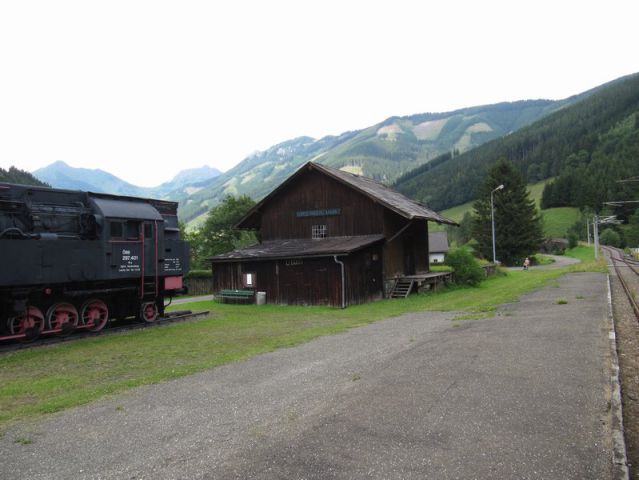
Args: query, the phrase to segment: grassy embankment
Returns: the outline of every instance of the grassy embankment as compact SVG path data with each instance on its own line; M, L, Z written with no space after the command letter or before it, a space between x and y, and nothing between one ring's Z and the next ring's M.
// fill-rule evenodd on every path
M449 288L433 294L411 295L407 300L385 300L342 310L322 307L298 307L225 305L211 302L192 303L187 307L196 310L211 310L214 316L206 319L163 327L83 340L8 354L0 356L0 434L7 425L15 420L35 418L83 404L142 385L158 383L281 348L303 343L319 336L338 333L382 319L416 311L459 311L458 320L490 316L498 305L515 301L523 294L542 287L567 271L606 269L588 261L593 257L591 248L580 247L572 254L590 262L565 270L532 270L528 272L511 272L488 279L477 288Z
M580 214L578 208L568 207L560 207L556 208L552 208L541 211L543 221L544 237L554 237L564 238L568 229L578 220ZM458 222L461 221L466 212L472 212L473 202L469 202L464 204L456 206L441 212L444 216ZM531 197L539 208L544 185L548 180L528 185L527 188ZM431 231L442 230L445 228L435 226L430 227Z

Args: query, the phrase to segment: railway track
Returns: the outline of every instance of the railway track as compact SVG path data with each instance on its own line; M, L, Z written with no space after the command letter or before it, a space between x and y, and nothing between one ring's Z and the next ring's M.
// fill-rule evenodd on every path
M116 334L134 330L158 327L202 317L210 314L210 311L193 312L189 310L182 310L168 313L163 317L151 323L136 321L132 321L124 323L121 321L109 325L99 332L78 331L66 336L51 336L39 338L30 342L21 342L17 341L0 344L0 354L21 350L53 345L62 343L75 341L87 338L94 338Z
M638 321L639 321L639 305L635 297L639 291L639 264L636 260L627 258L624 252L616 248L606 246L602 248L608 253L610 260L615 272Z

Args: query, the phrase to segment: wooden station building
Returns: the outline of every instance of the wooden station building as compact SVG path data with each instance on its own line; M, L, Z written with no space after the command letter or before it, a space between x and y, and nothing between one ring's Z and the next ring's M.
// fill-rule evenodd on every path
M416 280L427 278L429 268L428 221L456 225L456 223L391 189L368 178L308 162L251 209L236 227L256 231L260 242L256 245L212 257L214 291L247 289L266 292L266 303L282 304L346 306L388 297L401 279L410 278Z

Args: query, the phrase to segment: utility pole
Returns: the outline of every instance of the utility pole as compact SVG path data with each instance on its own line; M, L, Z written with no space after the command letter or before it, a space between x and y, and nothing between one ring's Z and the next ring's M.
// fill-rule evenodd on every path
M598 215L595 214L593 221L594 236L595 254L595 260L598 260L599 243L598 224Z
M591 241L590 226L589 218L586 218L587 224L587 244L590 248L591 244Z

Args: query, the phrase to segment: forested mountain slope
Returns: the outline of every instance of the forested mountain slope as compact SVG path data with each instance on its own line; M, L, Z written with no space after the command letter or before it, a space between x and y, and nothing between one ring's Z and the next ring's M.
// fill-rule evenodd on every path
M601 211L605 202L624 200L639 201L639 181L633 182L620 181L639 176L639 105L637 105L635 111L616 124L607 132L601 135L590 150L583 149L567 157L557 178L545 186L541 201L542 208L571 206L581 208L587 207L594 211ZM626 217L638 208L639 204L630 204L624 209L617 209L616 213Z
M580 173L589 174L584 168L597 158L601 166L598 170L606 170L607 160L624 150L624 172L614 172L611 176L622 176L632 172L639 163L639 157L634 157L634 168L631 160L634 142L633 129L637 124L636 115L639 110L639 73L616 80L598 88L589 96L505 137L489 142L459 156L444 155L399 178L395 185L396 189L439 210L467 202L476 198L478 189L491 166L500 158L506 158L515 165L530 183L555 176L564 177L569 171L581 168ZM608 188L608 183L593 179L594 184L602 191ZM575 205L574 201L557 203Z
M577 101L591 92L559 101L543 100L531 100L472 107L444 113L426 113L402 117L393 117L366 129L344 133L338 136L328 136L318 140L308 137L302 137L287 141L248 157L235 167L219 177L200 186L201 190L191 195L181 197L181 219L188 221L206 212L228 195L246 195L258 200L291 174L304 163L310 160L376 179L384 183L390 183L403 173L432 160L446 151L464 152L485 142L508 134L534 121Z
M30 173L12 166L7 170L0 168L0 182L12 183L25 185L44 186L48 186L47 184L41 181L36 178Z

